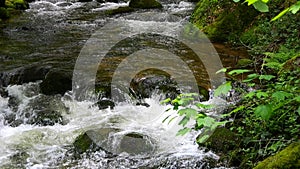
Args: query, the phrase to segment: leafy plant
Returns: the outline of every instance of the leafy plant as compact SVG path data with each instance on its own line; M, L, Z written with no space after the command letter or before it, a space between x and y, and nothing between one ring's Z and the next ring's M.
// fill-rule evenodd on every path
M211 131L215 130L218 126L224 125L227 121L218 121L218 119L212 117L208 115L207 115L206 111L211 109L215 106L213 105L209 105L205 104L195 101L195 99L199 95L195 93L189 93L185 94L181 94L177 96L173 101L169 98L161 102L161 103L165 104L170 103L173 105L173 110L177 110L177 114L182 118L178 124L182 126L183 128L178 131L177 135L184 135L192 130L197 130L204 129L207 131ZM228 83L226 83L217 90L219 90L219 94L226 93L228 92L228 86L232 86ZM209 135L208 134L204 134L203 136L198 138L197 142L203 142L207 139ZM187 125L190 120L195 120L196 122L196 126L192 127L188 127ZM174 120L174 117L170 119L170 115L163 120L165 123L169 118L169 123ZM171 109L167 110L168 111Z

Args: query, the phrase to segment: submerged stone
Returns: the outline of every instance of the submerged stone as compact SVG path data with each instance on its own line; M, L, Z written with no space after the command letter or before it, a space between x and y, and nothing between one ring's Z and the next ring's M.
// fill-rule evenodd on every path
M153 8L162 8L162 6L158 1L154 0L130 0L129 5L129 7L136 8L148 9Z
M97 102L98 107L100 110L103 109L107 109L108 108L113 109L115 107L115 103L113 101L109 100L101 100Z

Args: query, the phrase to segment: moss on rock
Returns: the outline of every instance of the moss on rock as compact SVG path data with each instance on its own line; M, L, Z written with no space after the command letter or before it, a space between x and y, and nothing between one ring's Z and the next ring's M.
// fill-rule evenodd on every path
M208 0L204 0L198 2L194 11L191 17L191 22L201 29L212 41L221 42L229 40L233 36L239 36L251 23L258 14L256 10L248 7L247 5L239 3L235 3L231 0L227 0L215 2Z
M293 143L286 148L275 155L268 158L258 164L254 169L293 169L300 168L300 142L297 142Z
M129 3L129 7L136 8L148 9L153 8L162 8L161 2L160 4L158 1L154 0L131 0Z
M0 0L0 21L3 20L7 19L15 15L18 15L19 13L18 11L27 9L29 8L29 4L28 1L24 0Z

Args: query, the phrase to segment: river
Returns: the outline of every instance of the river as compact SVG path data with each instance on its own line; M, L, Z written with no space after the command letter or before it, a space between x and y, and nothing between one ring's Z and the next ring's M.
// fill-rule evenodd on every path
M32 169L53 168L166 168L227 168L213 161L218 159L217 155L210 151L198 147L195 140L199 132L191 132L184 136L175 136L180 126L175 122L168 124L161 122L169 115L177 113L173 111L165 112L171 106L159 104L162 97L158 94L143 100L149 107L135 105L127 96L120 102L116 96L112 95L118 101L113 109L99 110L95 103L95 97L90 97L89 92L83 91L88 96L78 97L78 93L82 96L82 89L76 85L89 85L90 79L95 85L95 75L109 79L116 83L117 77L132 76L137 72L127 67L137 67L141 64L128 65L131 63L142 63L151 67L159 68L175 76L181 85L181 91L193 91L183 82L189 80L190 74L195 76L192 86L202 86L209 90L224 81L224 77L213 74L220 68L235 65L236 59L245 55L232 51L226 52L226 46L219 44L206 44L204 53L219 57L216 61L199 59L204 63L197 62L197 58L188 58L189 51L178 59L163 49L173 50L180 56L181 48L177 49L176 42L167 45L170 38L162 39L162 43L168 47L160 47L160 50L141 50L136 55L152 55L141 60L135 58L132 50L137 51L135 44L130 44L141 37L133 37L137 33L147 33L160 34L176 38L176 32L181 30L180 26L187 22L195 4L185 1L173 0L162 2L164 9L139 10L127 13L112 15L108 15L105 11L116 8L128 6L127 2L112 3L84 2L79 2L72 0L41 0L30 3L30 8L17 18L1 23L0 58L1 85L9 97L0 96L0 168L28 168ZM150 136L155 142L156 151L152 154L134 155L123 153L113 156L108 156L105 151L97 151L90 154L85 154L78 158L72 158L71 147L77 136L91 129L110 127L122 129L121 134L135 132ZM41 79L35 82L21 81L27 83L8 85L12 75L13 77L20 69L35 66L47 69L61 69L73 72L73 90L68 92L63 96L45 96L39 92L39 86ZM98 72L91 68L84 75L80 75L82 67L92 66L97 60L99 64L99 53L93 53L106 47L100 46L95 50L91 45L97 39L98 45L114 38L122 38L129 36L136 38L128 42L132 47L124 49L133 57L124 58L120 57L104 60L101 69L108 70L108 75ZM42 125L30 124L32 113L41 109L51 109L62 114L63 121L50 125ZM207 102L222 106L228 104L224 99L210 97ZM90 55L97 55L96 60L80 60L86 56L88 51ZM14 115L13 122L7 123L9 115ZM112 66L117 60L119 65L119 69ZM13 104L11 97L18 101ZM163 55L167 60L159 60ZM215 48L223 53L216 53ZM175 72L181 72L178 76ZM220 112L211 112L217 114ZM189 68L181 68L185 66ZM190 125L194 125L193 121Z

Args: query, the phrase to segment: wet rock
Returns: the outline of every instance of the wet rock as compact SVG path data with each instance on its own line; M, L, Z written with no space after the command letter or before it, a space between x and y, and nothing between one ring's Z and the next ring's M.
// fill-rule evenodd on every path
M65 92L71 90L72 88L72 73L68 71L56 69L53 69L47 73L44 80L43 81L40 85L40 89L42 93L48 95L52 95L59 94L64 95Z
M100 129L94 130L89 130L82 134L78 136L73 144L75 148L75 152L79 153L83 153L89 151L93 152L99 150L103 150L109 153L114 154L119 154L124 152L132 155L145 154L152 154L155 150L154 141L149 137L145 135L138 133L132 133L122 134L119 129L111 128L104 128Z
M263 161L258 164L254 169L284 169L293 169L300 168L300 143L298 142L294 142L296 143L293 143L283 150L279 152L273 156L269 157Z
M147 136L137 133L129 133L125 135L124 136L120 142L120 146L118 150L119 153L125 152L132 155L143 154L151 154L155 151L154 142L152 139Z
M97 104L100 110L109 108L112 109L115 107L115 103L113 101L109 100L101 100L97 102Z
M139 99L147 98L151 97L154 93L160 94L164 94L166 98L175 98L180 92L177 88L176 83L169 75L164 73L165 72L150 71L152 72L146 72L138 75L132 80L130 85L131 89L130 91L133 96Z
M148 9L153 8L162 8L162 6L158 1L154 0L130 0L129 5L129 7L136 8Z
M44 66L36 65L32 65L30 66L24 67L17 69L16 69L9 71L4 72L0 72L0 86L4 86L5 87L11 84L21 84L31 82L33 82L44 79L45 75L48 73L51 68L51 66Z
M5 89L4 87L0 87L0 96L4 98L8 97L8 93Z
M89 150L92 151L96 151L100 149L107 151L109 151L111 148L107 145L109 144L108 141L109 135L112 134L116 133L120 131L119 129L111 128L103 128L99 129L89 130L82 134L78 136L75 140L73 144L75 149L75 152L80 153L80 154L85 152Z
M126 6L124 7L119 7L116 9L107 10L105 13L105 14L110 15L122 14L123 13L133 12L135 10L133 8Z

